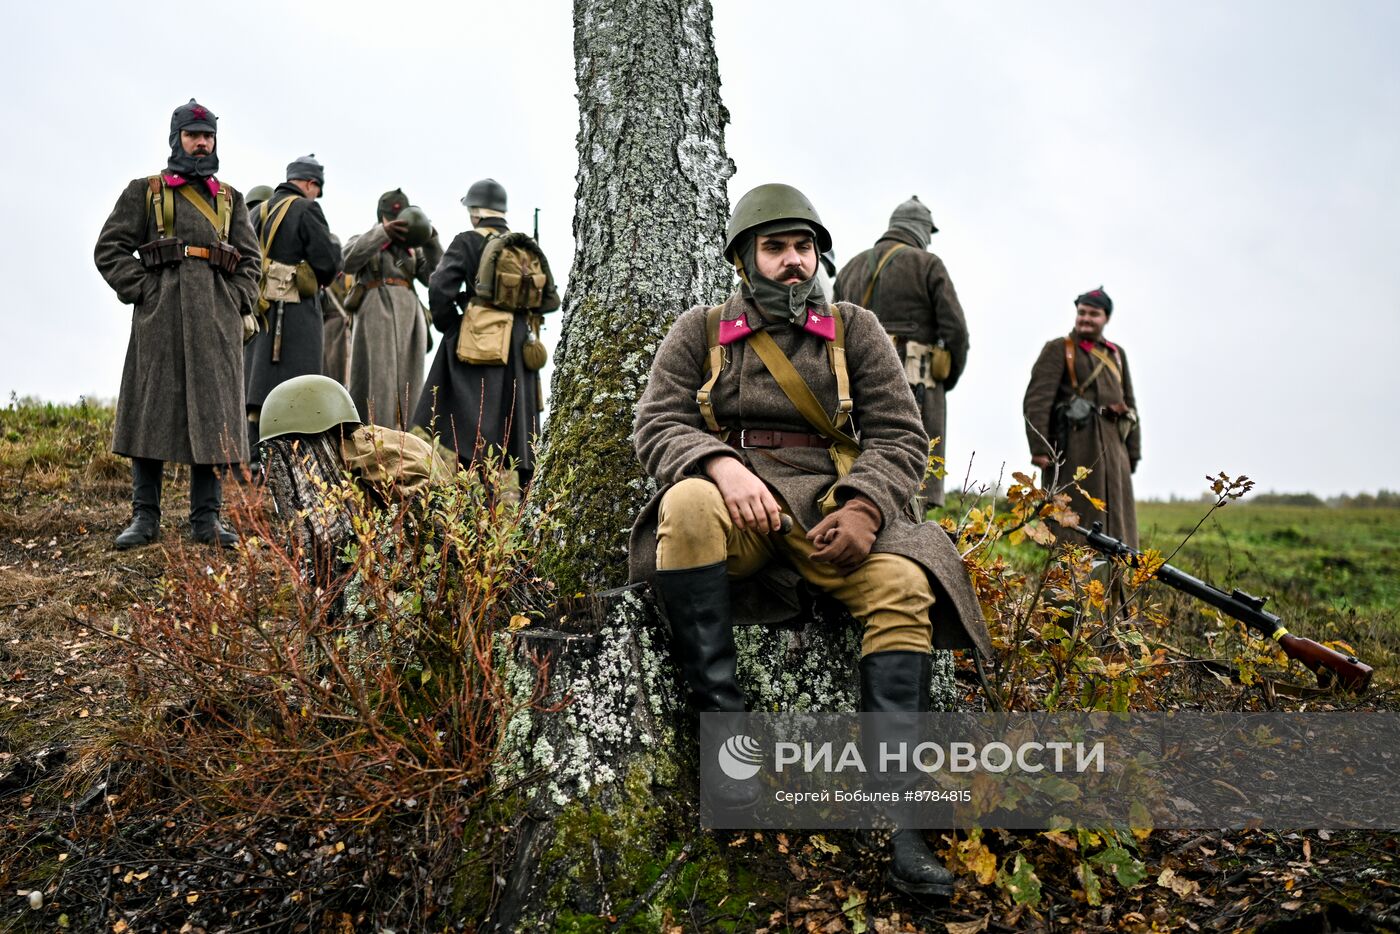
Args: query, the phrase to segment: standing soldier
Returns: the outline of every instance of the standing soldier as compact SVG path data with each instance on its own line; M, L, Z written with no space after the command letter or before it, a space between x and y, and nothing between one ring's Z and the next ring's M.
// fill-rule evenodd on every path
M323 320L315 298L318 288L330 284L340 267L340 252L333 241L324 215L316 200L323 194L324 168L312 153L288 164L286 178L252 216L263 251L263 270L260 290L261 328L245 348L244 366L249 444L254 449L258 442L258 421L260 409L269 392L279 383L296 376L323 372Z
M233 546L239 538L220 524L221 487L214 467L247 460L246 442L240 427L243 381L239 358L245 334L251 331L260 256L241 194L217 178L216 116L193 99L173 112L169 137L171 155L163 173L133 180L122 193L99 236L95 252L97 268L122 302L135 306L117 408L112 451L133 460L133 520L114 542L122 550L158 540L163 462L191 463L190 532L196 542Z
M850 260L837 277L835 291L837 300L852 302L872 310L895 342L920 409L925 430L936 443L931 453L941 458L946 450L946 393L954 388L964 369L969 347L967 324L951 279L941 259L927 250L936 229L929 210L915 195L894 210L887 230L873 247ZM931 505L944 505L944 483L941 470L927 476L921 490L920 515Z
M473 229L457 234L429 283L430 309L434 324L443 335L413 420L455 451L464 465L491 448L509 458L519 474L518 483L527 483L535 467L531 443L537 432L542 395L537 372L545 363L538 335L539 315L557 308L560 301L546 260L530 236L510 232L505 219L507 191L490 177L474 183L461 201L468 208ZM483 257L488 272L498 256L530 265L534 276L542 276L523 309L503 294L482 295L483 290L499 292L494 274L482 275ZM476 344L489 338L491 327L499 327L504 340L497 358L480 352ZM500 309L515 308L503 317Z
M775 593L762 585L771 563L795 569L809 584L841 602L864 629L860 667L862 710L875 713L916 713L929 710L933 647L991 650L986 627L963 563L940 526L915 522L910 508L926 463L928 440L894 348L874 314L850 304L830 305L814 285L819 253L830 247L830 236L807 197L788 185L760 185L738 201L729 225L725 255L737 268L742 284L721 307L694 307L680 316L658 349L633 430L639 459L660 490L634 524L630 546L632 580L650 580L671 628L674 658L686 682L691 705L699 712L744 712L747 700L736 678L735 607L772 609ZM889 883L909 893L947 895L953 880L915 829L893 832ZM795 520L784 533L782 513Z
M1138 538L1132 475L1141 457L1139 422L1129 368L1122 348L1104 339L1103 331L1114 307L1110 298L1100 286L1075 298L1075 324L1071 335L1046 342L1033 369L1022 403L1032 461L1043 472L1046 486L1053 488L1069 481L1081 466L1092 472L1075 485L1106 505L1105 512L1094 507L1079 490L1071 487L1071 507L1085 524L1100 520L1109 534L1137 548Z
M424 311L412 283L415 278L426 286L443 253L436 231L429 227L423 240L400 215L411 205L401 188L384 193L378 201L378 223L367 232L350 238L345 250L345 273L355 278L348 309L355 314L349 369L349 390L357 408L370 423L402 430L409 426L423 381L423 362L429 342ZM415 221L427 221L415 208Z

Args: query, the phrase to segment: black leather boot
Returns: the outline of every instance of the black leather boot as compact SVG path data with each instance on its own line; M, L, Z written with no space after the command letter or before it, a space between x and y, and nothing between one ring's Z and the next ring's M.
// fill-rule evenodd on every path
M221 484L213 465L197 464L191 467L190 496L190 530L192 541L203 544L215 544L225 548L234 548L239 542L238 535L222 526L219 520L219 513L222 506L221 495Z
M692 569L658 571L653 587L671 628L673 656L686 682L689 704L698 713L727 713L741 715L746 712L746 698L737 683L736 671L737 655L735 646L729 580L725 562ZM703 789L711 804L722 812L744 811L756 805L762 793L761 784L751 779L737 780L721 773L707 780Z
M728 574L724 561L708 566L678 570L661 570L656 573L654 590L670 624L674 657L686 682L691 707L698 712L745 712L746 700L736 681L736 656Z
M872 713L926 713L929 709L933 659L926 653L903 651L871 653L861 659L862 711ZM930 850L920 830L896 829L891 833L890 846L891 861L885 876L888 885L908 895L952 896L954 878Z
M144 458L132 458L133 490L133 520L115 539L114 546L121 550L145 546L156 542L160 536L160 508L163 461Z

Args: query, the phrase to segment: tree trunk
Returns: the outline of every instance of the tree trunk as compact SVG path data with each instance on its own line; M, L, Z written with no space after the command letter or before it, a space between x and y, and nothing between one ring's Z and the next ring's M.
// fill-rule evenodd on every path
M686 710L666 631L646 588L625 586L628 535L633 519L657 488L636 462L631 423L657 348L678 315L692 305L722 302L734 280L721 252L728 211L726 180L734 170L722 143L727 114L721 103L708 0L575 0L575 47L580 115L576 245L553 381L550 414L533 496L559 496L566 523L547 546L538 570L564 594L591 593L582 600L565 600L555 628L530 627L501 636L505 676L516 701L543 697L540 707L519 709L505 728L498 779L502 788L524 788L514 853L489 930L545 931L613 918L654 925L667 905L694 902L697 878L715 892L715 911L729 893L726 848L695 829L696 721ZM859 626L838 608L820 606L788 627L743 627L736 633L740 681L755 710L855 711L858 703ZM935 704L953 697L951 657L939 652ZM540 683L539 660L547 661L548 683Z
M656 488L640 469L632 447L632 419L657 347L676 317L690 305L722 301L732 277L722 255L722 236L728 213L726 181L734 172L723 143L728 114L721 104L709 0L576 0L574 10L576 73L580 114L577 204L573 227L576 249L565 302L544 447L536 477L537 490L567 499L569 520L544 559L542 570L568 592L617 586L625 582L627 535L633 518Z

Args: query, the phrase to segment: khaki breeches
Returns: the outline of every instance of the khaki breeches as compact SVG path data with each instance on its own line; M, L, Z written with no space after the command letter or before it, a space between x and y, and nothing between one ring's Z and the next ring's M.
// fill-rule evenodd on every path
M787 536L736 529L716 485L704 478L687 478L666 492L659 507L657 570L677 570L711 565L724 561L732 578L748 577L781 554L806 581L841 602L864 628L862 654L895 651L931 652L931 627L929 612L935 599L925 570L910 558L886 553L871 553L854 572L843 576L832 566L810 560L814 547L806 538L806 530L795 522Z

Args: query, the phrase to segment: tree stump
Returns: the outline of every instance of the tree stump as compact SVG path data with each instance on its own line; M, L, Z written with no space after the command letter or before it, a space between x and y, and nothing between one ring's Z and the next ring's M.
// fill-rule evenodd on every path
M502 899L492 923L501 931L550 931L562 911L612 916L640 897L648 879L634 867L652 865L676 844L674 802L689 814L697 791L696 720L687 712L679 675L670 655L668 631L646 587L635 585L597 594L581 618L570 621L580 632L533 627L504 637L506 677L516 701L528 699L537 686L537 659L548 661L543 706L564 705L556 714L522 709L504 729L501 783L524 782L529 805ZM860 632L855 620L828 601L818 599L804 625L739 627L739 679L753 710L834 712L858 710ZM936 652L933 697L934 709L950 709L956 696L951 652Z
M285 521L291 537L292 551L305 556L313 577L330 573L336 568L339 552L353 537L352 514L343 498L326 495L344 481L344 467L339 448L338 428L309 437L278 437L263 443L267 485L278 516Z

